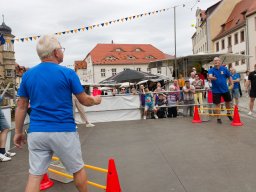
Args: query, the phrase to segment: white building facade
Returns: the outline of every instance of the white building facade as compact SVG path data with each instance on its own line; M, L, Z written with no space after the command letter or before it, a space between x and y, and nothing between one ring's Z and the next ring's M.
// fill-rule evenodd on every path
M247 20L248 38L248 55L250 55L251 56L248 61L249 65L248 66L249 71L250 71L254 70L254 66L256 63L256 10L250 14L247 15Z

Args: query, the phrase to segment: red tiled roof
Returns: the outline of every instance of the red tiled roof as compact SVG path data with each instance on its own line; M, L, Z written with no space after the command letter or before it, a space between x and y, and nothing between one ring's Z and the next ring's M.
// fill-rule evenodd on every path
M222 25L222 29L220 32L213 40L215 40L219 39L228 34L234 30L239 28L245 25L245 16L252 4L252 0L243 0L236 4L236 5L232 11L226 22Z
M24 73L30 68L25 68L24 66L20 66L20 65L16 63L15 66L16 75L21 77L23 74Z
M200 16L201 20L201 21L205 21L207 17L206 12L206 10L201 10Z
M87 67L87 62L84 60L80 61L75 61L74 66L75 71L77 71L79 69L86 69Z
M87 55L91 55L92 61L94 65L105 64L147 64L155 60L164 59L168 56L161 51L153 46L149 44L97 44L96 47ZM120 49L123 51L116 51L116 49ZM135 51L136 49L140 49L142 51ZM136 59L129 59L127 58L132 57ZM107 59L108 57L112 57L112 59ZM148 57L153 57L151 58L146 58Z

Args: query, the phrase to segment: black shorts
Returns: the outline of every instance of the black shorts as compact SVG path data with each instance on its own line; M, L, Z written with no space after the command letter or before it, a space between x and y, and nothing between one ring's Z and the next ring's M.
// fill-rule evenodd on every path
M229 102L232 101L231 97L230 92L225 92L227 93L213 93L213 103L216 104L220 104L221 102L221 98L222 96L225 102Z
M256 90L255 89L251 89L249 93L249 96L252 98L256 98Z

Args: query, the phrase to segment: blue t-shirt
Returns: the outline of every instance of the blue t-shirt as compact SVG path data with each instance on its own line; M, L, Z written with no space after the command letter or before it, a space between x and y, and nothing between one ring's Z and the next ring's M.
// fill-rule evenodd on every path
M218 69L215 67L211 68L208 72L208 74L211 74L218 79L214 80L212 80L212 92L215 93L225 93L229 91L228 89L227 82L227 77L228 79L231 75L231 74L226 67L220 66L220 68Z
M236 80L240 78L240 74L236 73L233 75L232 74L232 79L235 80ZM234 82L233 90L234 89L239 89L239 82Z
M153 105L153 101L154 103L152 93L145 93L145 105Z
M43 62L24 73L20 87L18 91L18 95L29 99L31 108L29 132L75 132L76 130L73 116L72 101L72 94L78 94L84 91L79 79L75 72L72 70L54 63L48 62Z

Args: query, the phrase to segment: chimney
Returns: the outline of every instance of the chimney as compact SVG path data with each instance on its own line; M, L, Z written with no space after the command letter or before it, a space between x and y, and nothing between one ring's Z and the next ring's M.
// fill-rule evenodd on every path
M111 44L114 44L114 41L112 39Z

